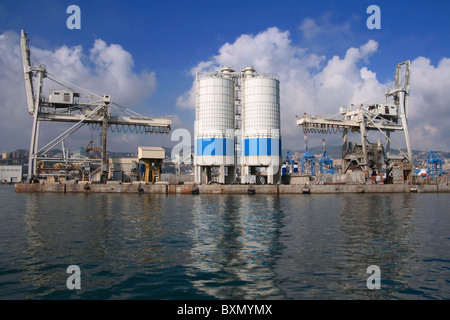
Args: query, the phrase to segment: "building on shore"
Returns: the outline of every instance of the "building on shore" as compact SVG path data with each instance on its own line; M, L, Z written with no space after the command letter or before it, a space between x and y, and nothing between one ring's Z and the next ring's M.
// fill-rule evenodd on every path
M21 165L0 165L0 179L1 183L14 183L21 182L22 178L23 170Z

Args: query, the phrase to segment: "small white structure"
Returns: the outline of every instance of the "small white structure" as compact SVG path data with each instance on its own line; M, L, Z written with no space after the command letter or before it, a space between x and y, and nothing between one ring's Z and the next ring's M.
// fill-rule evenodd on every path
M161 147L149 147L139 146L138 149L138 159L158 159L163 160L165 157L165 150Z
M74 97L78 97L79 95L78 93L74 93L74 91L73 90L65 89L53 89L49 97L49 102L53 105L57 106L60 105L65 106L74 104Z
M139 160L136 158L108 158L108 165L109 171L108 178L115 181L122 181L127 182L132 181L136 181L138 177L139 172L138 171L138 164Z
M0 166L0 181L3 183L13 183L20 182L22 179L22 175L23 171L21 165L4 165Z
M153 183L161 181L162 164L165 157L165 152L164 148L158 147L145 147L139 146L138 150L139 172L140 180L147 182Z

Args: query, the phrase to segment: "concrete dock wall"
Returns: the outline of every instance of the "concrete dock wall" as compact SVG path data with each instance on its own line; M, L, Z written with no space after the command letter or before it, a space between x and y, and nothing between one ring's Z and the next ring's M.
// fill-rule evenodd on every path
M423 193L446 193L450 192L450 185L445 184L435 185L384 184L324 185L256 185L252 186L246 185L225 185L213 184L211 185L201 185L197 186L199 194L245 194L249 193L262 194L322 194L355 193L408 193L412 192ZM76 183L43 183L35 184L19 183L14 186L17 193L81 193L138 193L161 194L192 194L193 188L197 187L193 185L146 184L144 183L118 183L96 184L82 182Z

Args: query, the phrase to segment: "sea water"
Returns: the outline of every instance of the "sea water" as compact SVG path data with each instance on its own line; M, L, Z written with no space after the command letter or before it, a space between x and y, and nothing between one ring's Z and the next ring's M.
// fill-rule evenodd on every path
M264 299L285 300L342 299L450 299L450 195L438 193L286 195L227 195L93 194L15 193L14 186L0 186L0 299L142 299L161 300L234 299L245 300ZM369 266L378 266L378 287L373 287L374 275ZM75 275L80 287L75 289L69 285ZM77 266L80 272L73 275L68 266Z

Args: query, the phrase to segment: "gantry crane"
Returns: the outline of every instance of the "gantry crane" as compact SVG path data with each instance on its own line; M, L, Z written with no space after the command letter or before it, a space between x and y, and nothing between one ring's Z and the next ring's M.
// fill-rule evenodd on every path
M437 176L441 176L443 172L442 170L442 166L444 163L437 155L433 150L429 154L427 162L427 169L429 177L433 179L437 174Z
M289 165L293 165L294 164L294 160L292 155L289 150L288 152L287 150L284 160L285 162L291 164Z
M412 154L409 137L407 121L407 116L410 91L410 61L405 61L397 65L395 77L395 88L385 93L386 101L384 104L354 105L348 108L344 107L339 108L342 118L323 117L304 114L303 117L297 117L297 125L301 126L304 132L321 133L333 133L342 132L342 143L343 174L349 168L353 168L358 167L365 171L369 170L371 166L374 166L374 161L379 166L380 158L377 151L375 157L371 160L373 145L368 144L367 136L369 131L378 131L382 133L386 139L386 143L384 163L407 162L412 166ZM352 153L347 147L347 142L349 130L352 132L359 132L361 136L361 146L357 146L358 149L354 148ZM404 134L407 152L403 152L391 139L390 134L396 131L403 131ZM389 152L391 143L396 146L401 156L390 155ZM356 153L353 151L360 150Z
M283 164L282 168L286 168L284 169L285 173L282 174L295 174L299 172L298 162L294 160L294 158L291 153L290 151L287 151L283 160ZM283 173L283 169L282 170Z
M335 173L333 169L333 161L327 152L325 146L325 139L323 139L323 151L322 156L320 162L320 173L323 174Z
M28 113L33 116L33 122L30 146L28 180L30 181L36 174L37 161L48 160L45 156L50 150L70 136L85 124L102 127L101 163L102 177L105 178L107 173L107 135L108 129L128 128L132 131L143 133L169 133L171 129L171 117L161 118L152 118L141 115L112 101L110 95L99 95L58 78L47 71L44 65L35 66L31 65L31 53L27 34L22 29L20 43ZM38 147L40 121L67 122L75 124L41 148ZM43 96L43 81L45 77L61 85L63 81L65 89L53 89L48 98ZM80 102L81 93L75 91L71 86L87 93L96 100ZM51 159L57 161L60 159Z
M304 141L305 149L301 159L301 173L304 174L309 174L312 176L316 175L315 174L315 156L314 154L309 152L308 146L307 133L308 132L304 131Z

